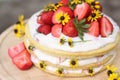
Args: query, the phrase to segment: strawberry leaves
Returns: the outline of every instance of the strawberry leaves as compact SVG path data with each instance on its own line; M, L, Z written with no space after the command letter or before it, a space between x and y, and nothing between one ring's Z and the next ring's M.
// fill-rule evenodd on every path
M78 35L83 42L84 40L84 38L83 37L85 32L88 32L87 28L89 28L89 24L86 24L86 19L85 18L79 21L78 20L77 16L76 18L75 16L73 23L74 21L74 24L78 32Z

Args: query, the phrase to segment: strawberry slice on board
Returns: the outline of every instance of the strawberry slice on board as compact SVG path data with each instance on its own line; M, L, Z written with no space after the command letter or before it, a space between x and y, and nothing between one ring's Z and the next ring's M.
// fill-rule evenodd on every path
M59 38L62 32L62 24L56 24L53 26L51 31L53 36L57 38Z
M102 37L106 37L112 34L113 30L113 26L109 19L108 18L103 16L100 21L100 32Z
M27 50L25 50L23 51L14 57L13 58L12 60L13 62L19 69L24 70L31 68L33 64L31 60L30 55Z
M11 58L12 58L24 50L25 50L25 46L23 42L19 43L19 44L8 49L8 53Z
M88 32L89 34L94 36L97 37L100 35L99 30L100 30L98 21L93 21L95 22L91 22L89 29L88 27Z
M74 12L74 16L78 16L78 20L80 20L86 17L90 11L90 7L89 4L85 3L81 3L83 4L78 4L75 9Z

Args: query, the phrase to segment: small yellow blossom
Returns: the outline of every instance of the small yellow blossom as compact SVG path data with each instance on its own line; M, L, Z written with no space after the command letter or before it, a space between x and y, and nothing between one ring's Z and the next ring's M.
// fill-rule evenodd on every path
M16 36L20 38L21 37L25 34L25 30L24 17L22 14L20 17L19 15L19 20L14 26L14 32Z
M61 45L62 45L66 42L64 37L62 36L59 42L60 44Z
M68 45L71 47L73 47L73 42L72 38L68 38Z
M77 4L79 4L83 2L80 0L72 0L70 4L72 5Z
M112 74L116 72L115 71L118 69L116 67L112 65L112 66L107 65L107 73L109 77L111 73Z
M79 66L78 59L72 59L69 64L70 64L71 67L74 68Z
M84 1L90 4L95 1L93 0L86 0Z
M98 21L96 20L102 17L101 12L98 10L94 10L94 12L93 10L91 14L87 19L87 20L92 22L93 21Z
M59 22L57 23L62 23L63 26L64 24L65 26L66 22L67 24L70 19L69 15L67 14L69 13L65 13L61 11L59 12L55 15L55 20Z
M62 68L60 68L56 70L56 74L59 76L63 76L64 74L64 69Z
M46 65L47 66L44 61L41 61L38 63L38 67L42 69L46 69Z
M93 68L89 68L88 71L89 75L92 76L94 75L94 71Z
M112 75L111 73L108 79L109 80L119 80L120 78L118 78L118 74L117 73L113 73Z

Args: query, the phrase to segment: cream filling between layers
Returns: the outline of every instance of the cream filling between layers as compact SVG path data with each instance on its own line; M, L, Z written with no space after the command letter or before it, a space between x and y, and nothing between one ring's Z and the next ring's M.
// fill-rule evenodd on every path
M58 57L49 55L45 52L40 51L40 50L35 48L33 51L33 53L37 56L39 60L44 61L51 62L49 63L55 64L59 64L60 66L64 66L68 67L71 65L69 64L71 60L70 58ZM83 58L78 59L78 65L82 66L94 63L98 63L102 61L107 58L107 57L111 55L115 55L116 53L113 51L115 50L111 51L102 56L97 57L95 56L96 57L81 59ZM30 44L29 40L26 39L26 46L28 47Z
M113 28L113 33L107 37L103 38L101 36L97 37L92 36L86 33L84 34L84 38L85 40L89 40L91 41L83 42L75 43L73 48L69 47L67 43L61 46L60 47L59 42L60 38L57 38L53 37L51 33L47 35L41 34L37 32L37 30L40 25L40 24L37 23L37 17L41 12L41 11L36 13L29 19L28 24L30 31L30 33L33 39L37 41L39 44L47 46L49 48L59 50L74 52L87 51L97 49L106 45L106 44L114 42L119 31L119 27L118 26L115 22L116 21L111 20L113 19L105 15L104 16L108 17L108 19L112 22L114 29ZM76 38L72 38L74 42L75 41L80 41L80 38L78 37L74 37ZM66 40L67 39L69 38L63 34L62 33L61 37L64 36Z
M104 68L107 67L105 66L111 64L111 63L115 57L117 55L115 54L107 63L97 67L93 68L94 73L96 73L100 71ZM77 69L75 70L74 68L74 71L71 67L71 69L64 69L64 74L69 74L67 73L74 74L81 74L83 71L83 69ZM59 68L47 65L46 67L46 71L47 70L51 73L56 73L56 72L58 69ZM33 56L31 56L31 59L36 66L39 67L39 65L38 65L40 61L40 60ZM84 74L89 75L87 68L85 71L84 69Z

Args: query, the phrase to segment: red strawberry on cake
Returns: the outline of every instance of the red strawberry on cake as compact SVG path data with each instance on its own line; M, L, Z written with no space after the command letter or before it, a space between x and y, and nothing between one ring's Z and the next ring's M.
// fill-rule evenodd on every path
M77 16L78 16L78 20L80 20L86 17L90 9L90 8L89 4L85 3L81 3L83 4L78 4L75 9L74 11L74 15Z
M45 24L52 25L53 24L52 21L52 17L54 12L52 11L47 11L49 12L44 12L38 16L37 21L39 24Z
M113 30L113 25L112 24L107 17L102 17L100 21L100 32L102 37L106 37L112 34Z
M70 37L74 37L78 36L78 32L73 22L73 19L71 19L63 28L63 34L65 34L65 35Z

